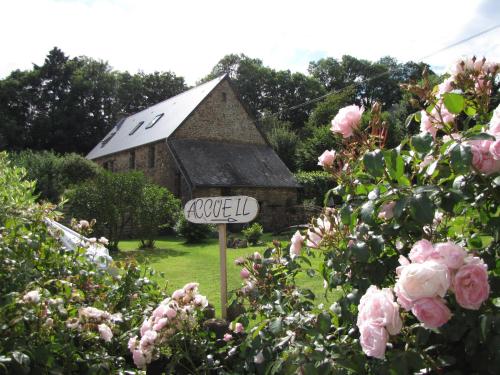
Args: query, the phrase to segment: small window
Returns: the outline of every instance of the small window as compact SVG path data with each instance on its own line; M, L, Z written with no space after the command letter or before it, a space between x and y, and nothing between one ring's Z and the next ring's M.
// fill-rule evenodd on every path
M148 129L152 127L162 118L164 114L162 113L157 115L156 115L146 127L146 129Z
M103 147L113 138L116 133L117 132L113 132L110 134L105 138L103 140L101 143L101 147Z
M155 147L156 146L152 145L150 147L149 145L148 162L148 167L150 168L154 168L155 166Z
M103 163L103 168L106 170L113 172L114 170L114 160L109 160Z
M134 168L135 170L135 151L131 151L129 155L129 169L133 170Z
M131 131L129 134L129 135L133 135L144 123L144 121L140 121Z
M122 117L117 123L115 126L117 130L119 130L125 121L126 119L126 117Z

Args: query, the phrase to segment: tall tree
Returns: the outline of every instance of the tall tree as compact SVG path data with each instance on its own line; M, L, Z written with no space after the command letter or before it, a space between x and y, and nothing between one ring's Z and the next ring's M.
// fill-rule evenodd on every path
M119 73L112 70L108 63L85 57L68 58L59 48L54 48L48 54L42 66L34 65L33 69L28 71L13 71L5 80L0 80L0 146L8 149L19 150L24 148L53 150L59 152L70 152L87 153L114 125L124 113L131 114L186 90L184 79L169 72L165 73L156 72L151 74L139 73L132 75L127 72Z

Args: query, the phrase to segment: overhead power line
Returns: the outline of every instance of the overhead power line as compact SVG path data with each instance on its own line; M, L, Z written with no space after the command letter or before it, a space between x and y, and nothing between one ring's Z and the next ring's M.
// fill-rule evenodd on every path
M474 39L480 36L488 33L496 29L500 28L500 23L489 28L483 30L451 44L437 50L418 59L420 61L421 61L459 45ZM355 87L355 84L351 84L339 90L333 90L325 94L296 105L285 108L264 118L273 116L274 115L279 115L288 111L294 110L312 104L321 100L331 95L340 93L348 89ZM386 71L381 73L374 76L370 77L364 81L366 83L371 81L382 77L391 73L391 68Z

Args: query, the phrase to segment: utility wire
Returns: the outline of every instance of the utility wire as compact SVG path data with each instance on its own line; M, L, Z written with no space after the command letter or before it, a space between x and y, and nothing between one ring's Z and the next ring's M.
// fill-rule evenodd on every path
M354 88L357 84L353 83L343 88L338 90L333 90L325 94L296 105L286 108L274 113L264 117L260 120L273 116L279 115L286 112L300 108L319 101L331 95L339 93L348 89ZM476 38L480 36L490 32L500 27L500 23L491 27L472 35L446 46L433 52L418 59L420 61L428 58ZM367 78L363 83L367 83L384 76L389 74L393 71L390 68L386 71L371 77Z

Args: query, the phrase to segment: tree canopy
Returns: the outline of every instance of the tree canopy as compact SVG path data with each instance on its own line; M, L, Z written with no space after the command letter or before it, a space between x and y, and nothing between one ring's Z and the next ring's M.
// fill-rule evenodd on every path
M335 113L349 102L369 107L377 101L398 126L398 133L391 134L391 143L396 143L402 135L402 126L411 110L410 97L401 91L400 84L418 81L427 65L413 62L400 63L390 56L373 62L346 55L338 59L328 57L310 62L308 74L274 69L264 65L263 60L240 54L230 54L223 57L201 81L206 81L227 73L242 101L263 129L273 147L291 170L315 167L318 149L323 147L326 128ZM25 149L52 150L60 153L73 152L83 154L88 153L120 119L180 93L188 88L183 78L171 72L132 73L113 70L107 62L86 57L70 57L55 46L48 54L43 64L24 71L16 70L0 82L0 148L16 151ZM329 147L341 147L330 143Z

